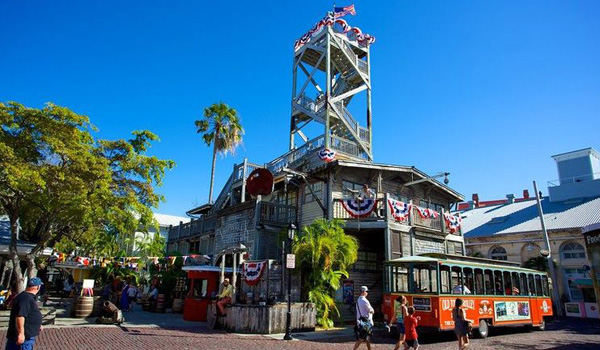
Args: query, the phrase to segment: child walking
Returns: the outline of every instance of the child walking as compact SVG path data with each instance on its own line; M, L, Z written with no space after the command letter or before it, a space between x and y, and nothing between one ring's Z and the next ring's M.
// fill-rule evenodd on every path
M418 336L416 329L418 325L418 319L414 316L415 310L411 305L408 309L408 315L404 317L405 335L405 340L404 349L407 350L412 347L415 350L419 349Z

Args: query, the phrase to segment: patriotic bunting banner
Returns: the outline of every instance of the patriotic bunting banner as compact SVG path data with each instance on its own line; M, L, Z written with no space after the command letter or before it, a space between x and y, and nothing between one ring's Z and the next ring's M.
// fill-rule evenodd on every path
M335 160L337 153L336 151L330 150L326 148L318 152L318 155L321 160L327 162L331 162Z
M346 21L343 20L336 17L333 12L328 12L326 16L320 21L310 30L299 39L295 41L294 48L296 50L309 42L312 38L316 36L327 26L334 26L336 23L341 29L341 33L348 34L348 39L357 41L360 45L365 47L375 42L375 37L367 34L363 34L359 28L349 26Z
M412 204L399 201L392 199L388 199L388 203L390 207L392 215L396 221L403 221L407 220L410 214L410 212L412 208Z
M242 271L245 281L248 285L255 285L259 282L267 264L267 261L260 262L244 262L243 264Z
M432 209L428 208L422 208L418 206L416 206L418 212L420 217L424 219L434 219L439 217L439 213L436 211Z
M365 199L361 200L357 199L342 199L342 205L347 212L354 218L363 218L367 217L372 213L375 208L376 201L373 199Z
M450 233L456 233L460 227L461 225L462 220L459 216L455 216L449 213L444 213L444 219L447 227Z

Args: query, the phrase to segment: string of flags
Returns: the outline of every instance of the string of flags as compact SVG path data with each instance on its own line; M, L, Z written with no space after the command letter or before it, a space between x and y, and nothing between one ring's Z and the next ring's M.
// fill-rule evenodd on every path
M351 27L345 20L338 18L350 14L355 15L354 5L335 9L341 9L340 11L328 12L322 20L318 22L306 33L299 39L295 41L294 49L297 50L304 45L310 42L311 39L319 34L325 27L329 26L334 27L335 30L347 35L348 39L357 41L361 46L365 47L375 42L376 38L368 34L363 34L359 27Z
M414 206L416 207L420 217L424 219L436 219L439 217L439 213L436 211L432 209L428 208L423 208L418 206Z
M147 259L151 264L156 265L164 264L172 267L175 263L177 258L183 258L183 264L194 265L200 260L209 261L213 259L210 255L193 254L182 256L148 257L114 257L94 258L68 255L63 253L58 253L48 258L48 263L58 263L63 266L82 267L91 267L96 266L105 267L109 264L113 263L117 263L126 268L135 269L138 267L140 259Z

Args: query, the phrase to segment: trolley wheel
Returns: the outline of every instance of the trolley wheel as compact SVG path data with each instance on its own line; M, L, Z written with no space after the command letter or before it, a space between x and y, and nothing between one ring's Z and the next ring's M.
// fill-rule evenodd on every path
M489 334L489 328L488 324L486 320L483 319L479 321L479 325L476 333L478 337L483 339L487 337Z
M543 318L542 321L538 327L539 332L540 331L544 331L546 328L546 322Z

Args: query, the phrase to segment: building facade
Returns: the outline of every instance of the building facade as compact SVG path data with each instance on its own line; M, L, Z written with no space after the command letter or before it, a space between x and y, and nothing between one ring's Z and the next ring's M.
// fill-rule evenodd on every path
M582 228L600 221L600 173L596 172L600 163L598 152L589 148L554 156L557 166L560 179L548 183L549 196L542 197L541 203L550 244L551 257L557 272L553 287L558 289L567 314L574 316L599 318L598 306L592 285L590 273L590 258L586 252ZM516 198L512 195L501 201L479 202L477 197L472 202L458 206L466 209L461 214L467 250L471 254L479 254L491 259L515 261L524 264L531 258L540 257L540 251L546 249L535 198L528 198L528 193L522 198Z

